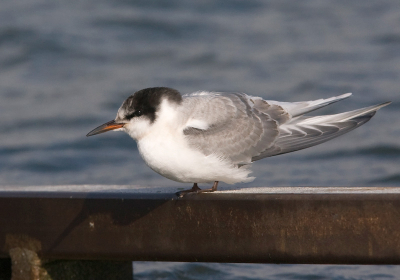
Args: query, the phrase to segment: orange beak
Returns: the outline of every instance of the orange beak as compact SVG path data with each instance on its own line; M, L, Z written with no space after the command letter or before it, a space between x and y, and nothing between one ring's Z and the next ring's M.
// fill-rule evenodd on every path
M96 128L91 131L86 135L87 137L102 133L112 130L119 129L117 128L121 128L126 124L124 123L117 123L113 120L112 120Z

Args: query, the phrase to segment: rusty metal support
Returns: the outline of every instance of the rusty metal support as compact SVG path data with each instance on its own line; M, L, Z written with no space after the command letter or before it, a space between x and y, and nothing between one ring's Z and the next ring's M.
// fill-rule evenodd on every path
M246 192L226 192L190 194L182 198L175 197L174 191L156 193L98 188L94 186L83 191L74 190L20 191L0 190L0 258L9 258L14 248L24 248L36 253L41 259L62 260L164 261L207 262L299 263L318 264L400 264L400 188L326 188L324 192L317 188L304 188L305 192L289 188L281 192L274 188L264 188L260 191Z

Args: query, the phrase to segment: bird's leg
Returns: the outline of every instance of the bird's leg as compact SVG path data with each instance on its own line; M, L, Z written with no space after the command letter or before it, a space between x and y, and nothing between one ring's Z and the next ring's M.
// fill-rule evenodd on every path
M197 182L196 184L195 182L193 186L190 190L192 192L197 192L201 190L198 186Z
M201 191L201 189L199 188L197 183L194 183L193 187L191 189L180 191L176 193L179 197L183 197L184 195L188 193L197 192Z
M218 182L219 181L215 181L212 187L213 188L207 189L203 189L203 190L198 187L197 183L194 183L193 187L191 189L182 191L176 193L179 197L183 197L185 195L189 193L195 192L196 193L209 192L213 192L217 190Z
M205 192L213 192L217 190L218 182L220 181L215 181L213 185L210 189L203 189L202 191L200 188L198 192L197 190L198 193Z

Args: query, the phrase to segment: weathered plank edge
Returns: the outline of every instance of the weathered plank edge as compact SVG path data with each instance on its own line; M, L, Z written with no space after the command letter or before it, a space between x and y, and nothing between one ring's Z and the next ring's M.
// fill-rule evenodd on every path
M0 257L7 258L12 248L25 248L37 253L39 257L47 259L149 261L177 261L285 263L356 264L400 264L400 188L377 188L380 192L364 193L360 190L349 192L344 187L342 192L329 193L325 192L303 193L286 191L285 193L233 193L193 194L180 199L172 193L152 193L113 191L22 191L0 191L0 248Z

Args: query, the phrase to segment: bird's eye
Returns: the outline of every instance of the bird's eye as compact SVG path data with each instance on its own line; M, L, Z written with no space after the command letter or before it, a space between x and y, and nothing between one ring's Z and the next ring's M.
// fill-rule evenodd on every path
M135 117L138 117L142 115L143 114L141 110L137 110L132 113L126 116L127 119L129 120Z

